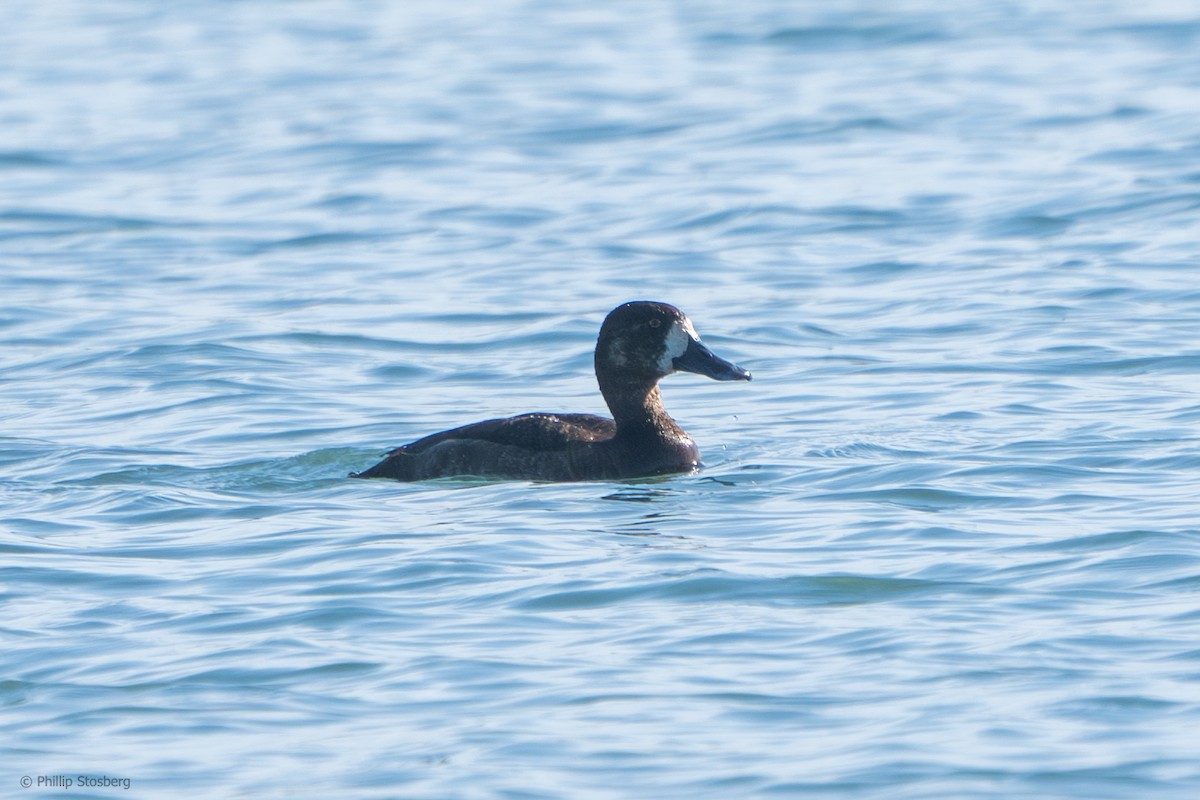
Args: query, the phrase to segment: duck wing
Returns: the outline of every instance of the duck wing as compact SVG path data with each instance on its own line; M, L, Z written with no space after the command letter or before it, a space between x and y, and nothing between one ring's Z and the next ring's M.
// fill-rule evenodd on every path
M506 418L492 419L433 434L388 452L389 457L401 453L418 454L440 443L452 440L473 440L541 452L562 450L573 444L596 442L612 438L616 429L615 423L612 419L590 414L559 414L536 412Z

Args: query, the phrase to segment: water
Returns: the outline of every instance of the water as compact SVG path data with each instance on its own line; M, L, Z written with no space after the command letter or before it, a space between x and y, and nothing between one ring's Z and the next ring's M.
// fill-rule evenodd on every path
M699 798L1194 798L1200 790L1200 568L1197 431L1200 414L1200 11L1177 2L880 3L226 2L187 4L15 0L0 31L0 490L1 792L10 797ZM755 371L751 385L673 376L663 385L669 407L702 446L702 473L643 482L548 485L346 481L388 447L454 424L529 410L601 411L589 354L604 313L630 298L664 299L687 310L713 349Z

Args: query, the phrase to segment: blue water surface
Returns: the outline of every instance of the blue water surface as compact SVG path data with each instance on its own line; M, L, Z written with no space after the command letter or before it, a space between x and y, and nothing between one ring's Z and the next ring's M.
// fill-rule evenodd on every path
M787 798L1196 798L1200 792L1200 9L1174 0L1043 2L500 2L11 0L0 44L0 796L50 798ZM453 425L530 410L603 412L590 367L597 327L612 306L642 297L680 305L715 350L755 372L751 385L674 375L663 384L668 407L699 443L707 466L696 474L616 484L347 481L389 447Z

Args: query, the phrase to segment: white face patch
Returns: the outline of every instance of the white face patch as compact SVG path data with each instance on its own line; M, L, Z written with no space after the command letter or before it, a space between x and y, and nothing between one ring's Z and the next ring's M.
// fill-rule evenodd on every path
M660 373L667 374L675 371L673 360L683 355L692 339L699 339L690 321L685 317L682 321L673 321L665 337L664 350L658 365Z

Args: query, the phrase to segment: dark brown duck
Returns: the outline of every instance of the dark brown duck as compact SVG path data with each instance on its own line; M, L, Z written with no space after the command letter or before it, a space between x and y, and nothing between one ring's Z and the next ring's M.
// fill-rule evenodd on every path
M590 414L527 413L514 417L488 420L437 433L390 451L382 462L352 477L411 481L458 476L555 481L623 479L694 470L700 465L698 446L666 412L658 386L659 380L675 371L688 371L722 381L751 380L751 373L715 355L700 340L688 318L676 308L665 303L638 301L620 305L607 316L600 330L595 352L595 370L602 396L612 414L612 419Z

